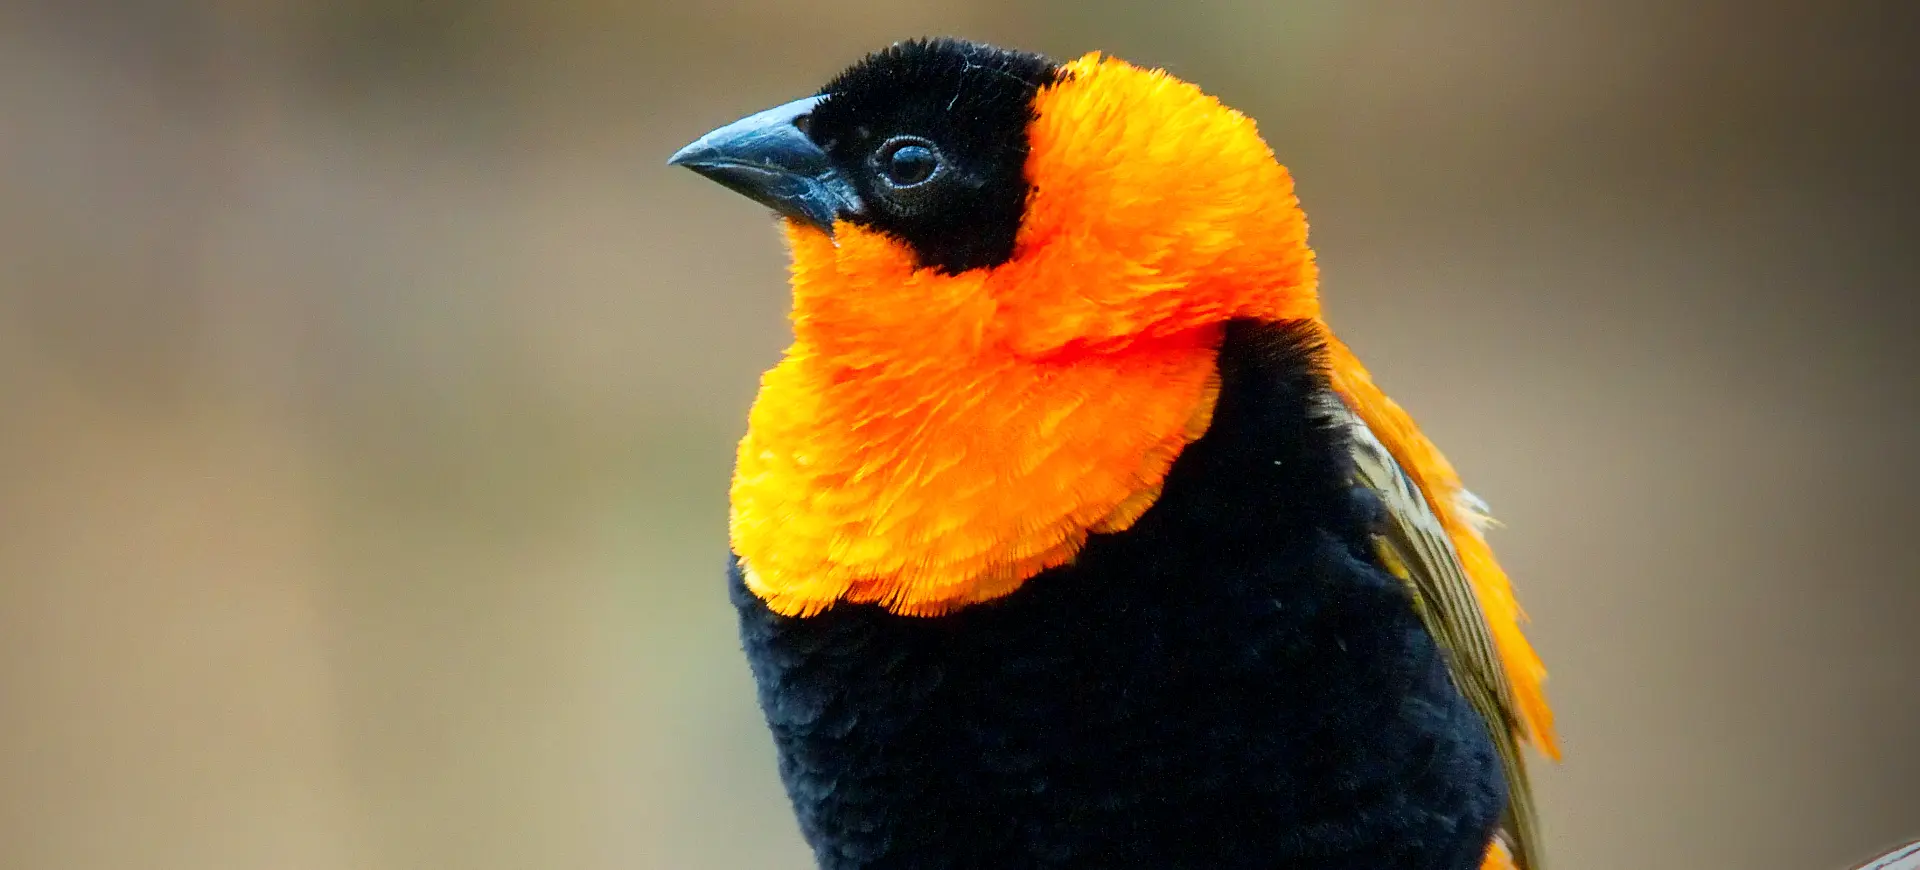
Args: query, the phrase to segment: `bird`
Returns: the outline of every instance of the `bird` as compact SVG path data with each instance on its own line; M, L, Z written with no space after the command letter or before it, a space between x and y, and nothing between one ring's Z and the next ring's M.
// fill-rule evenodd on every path
M1248 117L1178 77L1095 51L1070 61L948 37L902 41L862 57L813 94L712 130L669 159L774 211L789 251L792 343L759 383L730 483L728 591L798 828L824 870L972 868L1273 868L1437 870L1545 867L1526 753L1559 757L1541 666L1510 585L1484 537L1493 519L1407 412L1388 397L1322 314L1317 263L1292 178Z

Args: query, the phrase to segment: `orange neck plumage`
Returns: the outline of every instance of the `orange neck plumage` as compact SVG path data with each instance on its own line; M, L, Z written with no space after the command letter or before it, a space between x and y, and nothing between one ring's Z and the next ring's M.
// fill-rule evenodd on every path
M876 602L900 614L931 615L1005 595L1035 573L1071 560L1090 534L1127 528L1156 500L1174 457L1204 432L1213 411L1218 330L1231 318L1320 321L1317 273L1290 178L1245 118L1171 76L1091 54L1067 65L1068 76L1036 97L1027 169L1034 186L1011 261L955 276L915 268L913 255L892 239L843 222L832 235L791 225L795 343L765 377L740 449L732 494L731 537L751 590L778 613L807 616L841 602ZM1323 324L1330 384L1394 454L1439 515L1475 587L1520 702L1523 733L1551 753L1555 739L1540 684L1545 673L1524 635L1508 581L1480 533L1453 468Z
M1074 353L1034 359L1010 348L995 321L992 300L975 281L916 271L891 241L843 227L838 247L818 233L794 228L796 297L832 309L831 299L859 299L864 281L881 280L912 288L925 324L916 331L850 329L845 315L824 335L809 317L796 317L797 343L765 378L740 450L732 497L732 536L752 590L778 612L805 616L839 601L877 602L898 613L927 616L1004 595L1036 573L1071 560L1090 533L1125 529L1151 505L1175 456L1207 428L1215 397L1217 329L1200 328L1105 354Z
M740 448L732 494L731 537L751 590L782 615L810 615L841 601L878 603L901 614L931 615L1005 595L1035 573L1071 560L1091 533L1126 529L1154 502L1174 459L1210 422L1216 388L1215 354L1222 326L1235 316L1283 320L1318 318L1317 276L1290 178L1245 117L1170 76L1093 55L1068 64L1069 77L1037 95L1027 172L1036 181L1010 262L955 275L916 267L913 253L897 240L844 221L829 235L791 223L794 345L764 380Z

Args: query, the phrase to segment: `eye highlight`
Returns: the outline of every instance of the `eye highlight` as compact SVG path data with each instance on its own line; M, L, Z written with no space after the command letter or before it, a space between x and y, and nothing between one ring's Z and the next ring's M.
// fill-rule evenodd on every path
M941 171L943 163L940 153L932 143L918 137L902 136L888 141L875 154L876 168L888 183L896 188L910 188L926 183Z

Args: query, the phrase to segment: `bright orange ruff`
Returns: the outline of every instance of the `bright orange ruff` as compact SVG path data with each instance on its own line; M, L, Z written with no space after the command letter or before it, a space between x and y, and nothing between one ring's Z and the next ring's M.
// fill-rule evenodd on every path
M1013 259L997 267L953 275L916 269L912 253L885 236L842 221L831 236L791 222L794 344L761 384L732 485L731 537L750 589L778 613L805 617L841 602L873 602L904 615L934 615L1008 594L1028 578L1072 559L1091 533L1126 530L1157 498L1172 460L1209 424L1217 389L1215 354L1223 323L1233 318L1320 321L1316 268L1292 182L1248 119L1183 81L1092 53L1067 65L1070 77L1037 95L1027 168L1034 186ZM1552 737L1539 685L1544 672L1522 633L1506 577L1481 538L1452 468L1328 330L1331 381L1419 484L1450 532L1481 598L1535 742L1550 749Z

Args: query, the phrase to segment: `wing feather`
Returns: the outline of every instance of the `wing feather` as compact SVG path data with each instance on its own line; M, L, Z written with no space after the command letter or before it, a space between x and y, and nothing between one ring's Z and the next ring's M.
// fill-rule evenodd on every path
M1453 680L1476 711L1485 719L1502 762L1509 793L1509 806L1501 826L1511 841L1514 865L1522 870L1543 870L1537 819L1521 745L1527 728L1487 618L1474 587L1446 529L1419 488L1363 420L1342 402L1333 402L1332 415L1349 431L1357 483L1375 492L1386 509L1374 541L1382 564L1408 584L1417 612L1448 657ZM1487 515L1476 497L1470 507L1479 517Z

